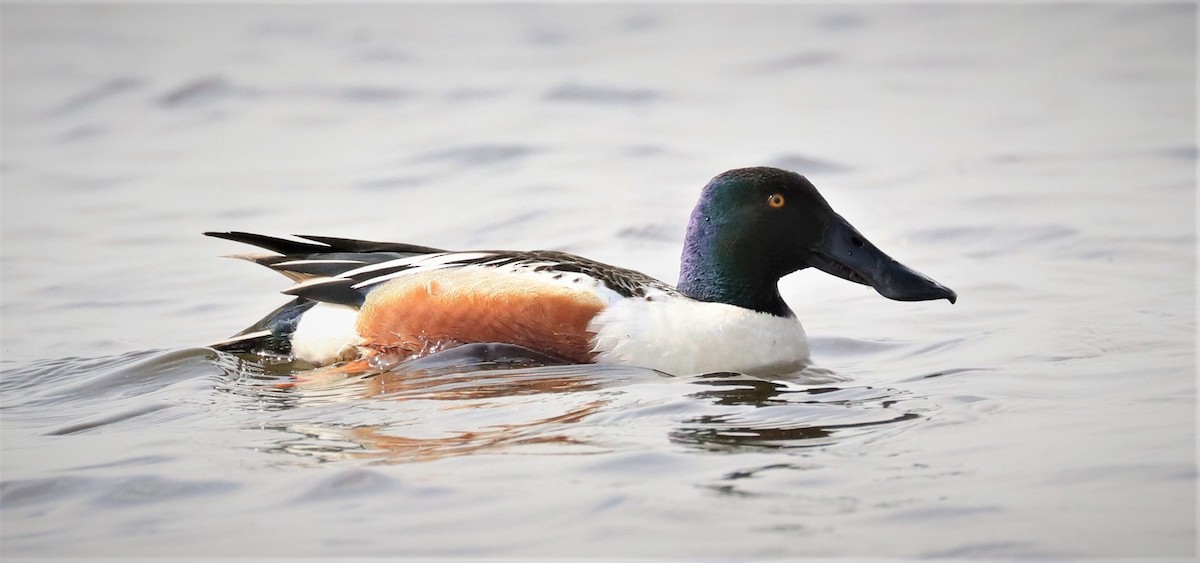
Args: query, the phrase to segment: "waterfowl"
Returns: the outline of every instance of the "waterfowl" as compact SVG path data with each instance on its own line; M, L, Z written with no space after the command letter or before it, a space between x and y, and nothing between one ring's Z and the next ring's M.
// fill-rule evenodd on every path
M810 266L849 281L870 286L885 297L900 301L957 300L955 292L884 254L832 209L805 176L776 168L756 167L731 170L717 175L704 187L689 220L676 287L639 272L556 251L453 251L416 245L302 235L299 241L243 232L209 232L205 235L253 245L273 253L235 256L275 269L296 283L282 292L295 298L236 335L212 346L225 351L284 354L318 365L354 360L385 365L467 344L505 344L564 361L630 364L676 374L728 371L764 375L796 372L810 361L805 331L778 291L779 279Z

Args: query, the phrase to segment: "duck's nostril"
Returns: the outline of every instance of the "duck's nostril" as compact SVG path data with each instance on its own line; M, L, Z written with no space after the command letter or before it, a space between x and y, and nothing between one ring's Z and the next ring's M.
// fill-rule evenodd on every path
M866 242L862 238L855 236L851 240L852 244L857 248L862 248Z

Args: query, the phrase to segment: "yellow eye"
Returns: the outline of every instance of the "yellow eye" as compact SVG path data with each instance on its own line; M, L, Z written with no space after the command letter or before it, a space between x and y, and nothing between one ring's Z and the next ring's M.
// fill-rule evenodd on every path
M783 207L785 203L785 199L783 195L779 193L770 195L767 202L770 207L777 209Z

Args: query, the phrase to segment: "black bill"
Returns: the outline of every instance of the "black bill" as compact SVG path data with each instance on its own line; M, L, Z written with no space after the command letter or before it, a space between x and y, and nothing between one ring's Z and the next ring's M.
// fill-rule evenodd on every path
M914 301L946 299L955 304L957 297L955 292L924 275L896 261L876 247L839 215L834 214L824 232L824 237L811 251L809 262L812 266L832 275L857 283L870 286L887 298L902 301Z

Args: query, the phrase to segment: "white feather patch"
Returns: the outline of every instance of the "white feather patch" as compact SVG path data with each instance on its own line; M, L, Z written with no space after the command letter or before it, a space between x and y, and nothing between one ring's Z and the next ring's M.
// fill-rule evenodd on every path
M418 270L428 266L443 267L454 262L468 261L483 258L491 255L491 253L481 252L441 252L443 253L421 254L365 266L343 273L342 277L354 277L366 273L406 266Z
M318 364L328 364L338 361L349 351L354 350L359 338L356 327L358 314L358 309L346 306L326 303L319 303L302 314L291 341L293 355L308 362Z
M359 289L401 277L444 268L462 267L461 262L485 258L493 254L482 252L453 252L445 253L425 254L362 267L343 273L339 277L348 278L367 273L398 267L407 267L403 270L367 279L353 285L352 289Z
M725 371L731 371L753 375L777 375L793 373L804 367L809 361L809 348L804 330L797 319L780 317L726 304L702 302L685 298L662 296L652 300L629 298L612 303L589 323L589 331L594 333L593 343L598 362L627 364L650 368L676 375L686 375Z
M317 264L326 265L341 264L339 265L363 264L363 260L331 259L304 259L302 260L296 260L280 262L273 265L275 267L290 267L308 265L315 265Z

